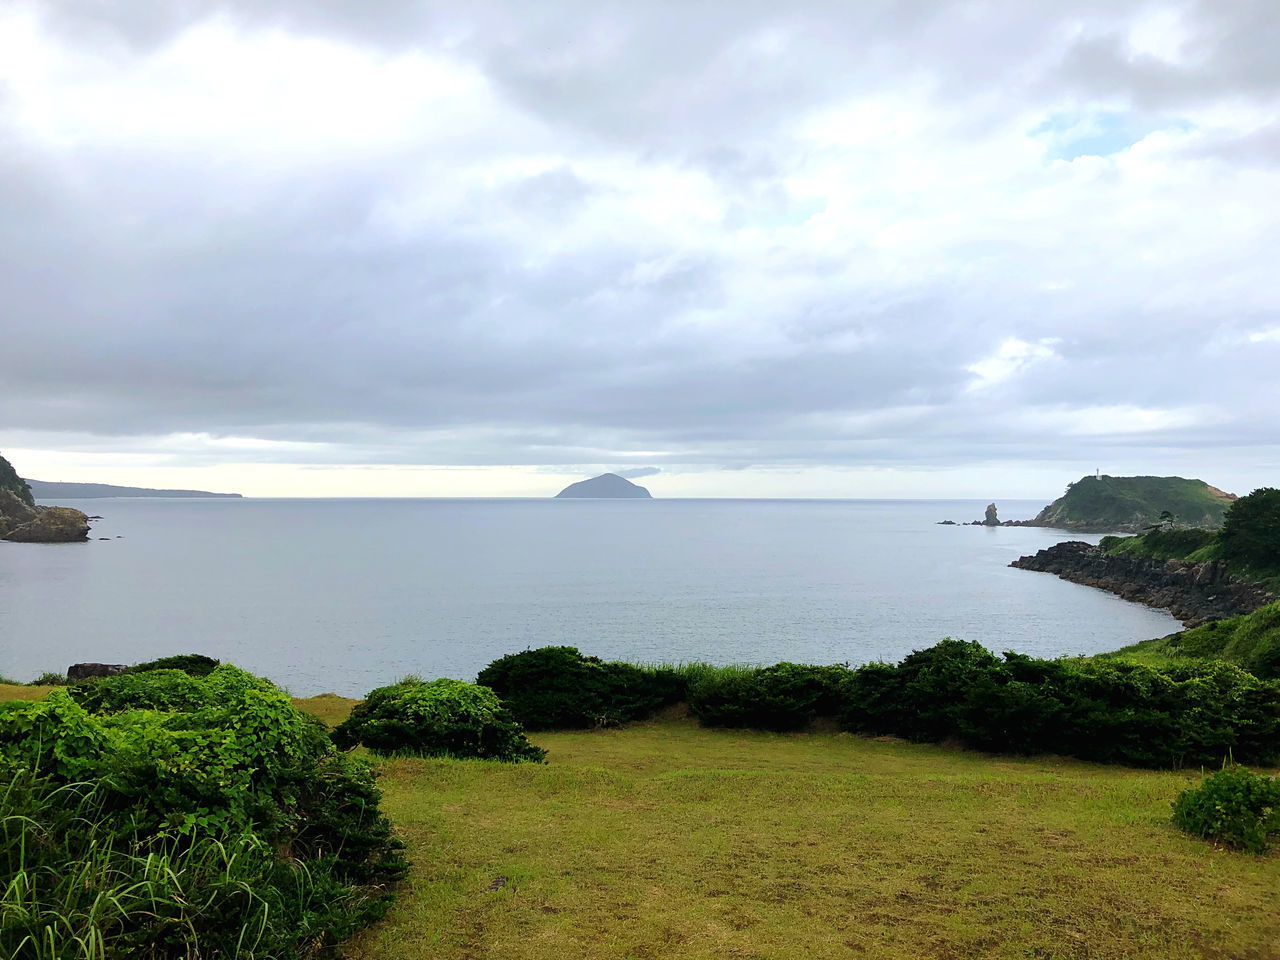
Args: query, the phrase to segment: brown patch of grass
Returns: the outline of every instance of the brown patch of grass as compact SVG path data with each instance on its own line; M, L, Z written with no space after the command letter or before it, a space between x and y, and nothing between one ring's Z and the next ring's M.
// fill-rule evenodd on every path
M0 684L0 701L18 700L23 701L32 701L41 700L58 687L50 686L33 686L10 684Z
M347 698L331 693L326 693L306 698L292 698L293 705L301 711L318 717L332 729L347 718L359 700Z

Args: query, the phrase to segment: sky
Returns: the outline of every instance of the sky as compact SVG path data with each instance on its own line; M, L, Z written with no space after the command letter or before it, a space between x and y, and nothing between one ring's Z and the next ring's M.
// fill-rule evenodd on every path
M1275 1L975 0L517 2L401 0L0 0L0 451L28 478L228 490L260 496L540 496L605 469L638 479L657 496L1052 498L1085 473L1193 475L1237 494L1280 482L1280 11Z

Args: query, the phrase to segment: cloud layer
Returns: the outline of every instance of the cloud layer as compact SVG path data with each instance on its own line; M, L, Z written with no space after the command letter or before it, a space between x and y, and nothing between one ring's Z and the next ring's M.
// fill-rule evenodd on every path
M684 472L877 468L939 472L1061 463L1067 480L1098 463L1112 472L1181 470L1240 487L1274 481L1280 465L1280 280L1274 267L1280 234L1280 13L1271 2L1074 2L1042 7L963 2L613 4L216 2L103 4L19 2L0 7L0 284L4 294L0 445L32 451L134 455L142 465L522 465L552 470L661 468L663 482Z

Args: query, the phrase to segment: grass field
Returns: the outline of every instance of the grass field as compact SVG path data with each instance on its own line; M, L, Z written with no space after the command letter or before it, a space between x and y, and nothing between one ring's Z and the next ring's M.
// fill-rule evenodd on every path
M829 732L787 735L701 729L691 720L674 719L609 731L534 734L531 739L551 752L546 765L411 759L382 761L384 806L408 844L414 870L387 919L341 947L348 960L739 958L1223 958L1280 960L1280 851L1262 857L1225 851L1177 832L1169 822L1170 802L1199 772L1160 773L1048 758L1013 759ZM332 725L344 718L355 701L326 694L294 702ZM41 697L47 688L0 687L0 699Z
M699 729L692 721L667 721L606 732L539 734L531 739L551 751L547 766L404 759L384 763L385 807L410 845L413 877L386 921L345 946L350 958L553 958L994 957L1067 958L1280 957L1280 856L1257 857L1223 851L1176 832L1169 822L1169 802L1199 775L1149 772L1045 758L1015 760L839 734L776 735Z

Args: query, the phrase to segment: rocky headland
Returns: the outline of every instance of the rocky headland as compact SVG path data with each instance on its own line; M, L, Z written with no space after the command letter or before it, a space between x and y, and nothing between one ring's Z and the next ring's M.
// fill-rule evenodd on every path
M6 459L0 456L0 539L26 543L54 543L84 541L89 537L89 518L81 511L72 508L37 505L26 482L20 478Z
M1164 560L1137 556L1108 554L1102 547L1079 541L1067 541L1013 561L1010 566L1027 570L1051 573L1070 581L1106 590L1128 600L1167 610L1187 626L1195 626L1203 622L1246 614L1279 599L1257 584L1228 574L1225 563L1219 560L1198 563L1182 560Z

